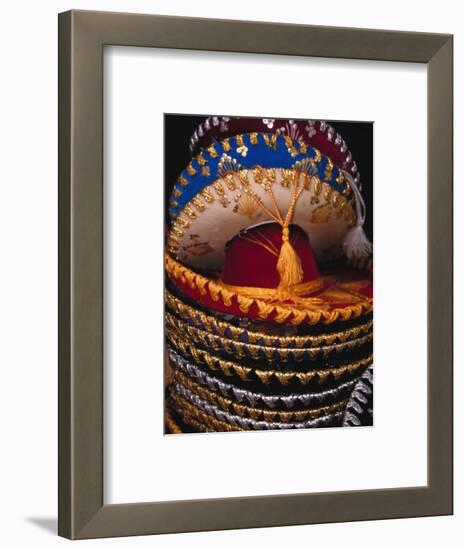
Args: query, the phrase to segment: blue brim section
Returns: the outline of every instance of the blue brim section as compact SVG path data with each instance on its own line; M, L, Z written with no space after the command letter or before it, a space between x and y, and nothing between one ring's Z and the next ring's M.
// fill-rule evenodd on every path
M251 142L251 134L243 134L241 137L243 145L238 145L236 137L225 140L231 148L226 151L222 142L215 142L209 149L202 151L202 156L206 163L202 167L195 158L191 161L189 169L191 173L186 169L182 172L179 179L184 180L184 185L176 183L170 201L170 215L174 220L183 208L197 195L204 189L216 181L219 176L218 171L223 153L235 160L244 169L250 169L258 165L264 168L278 168L291 169L298 162L309 158L313 160L317 169L316 176L330 185L336 190L341 191L344 187L345 179L339 178L340 172L338 167L334 166L329 178L327 178L326 169L328 165L328 158L321 154L311 147L307 147L305 153L301 152L302 144L292 139L292 147L288 139L281 135L267 134L268 139L262 134L255 135L256 143ZM205 166L209 170L202 170Z

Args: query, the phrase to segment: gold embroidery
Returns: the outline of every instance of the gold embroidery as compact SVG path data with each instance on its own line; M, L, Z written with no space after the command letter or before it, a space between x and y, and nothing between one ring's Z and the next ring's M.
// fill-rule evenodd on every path
M237 210L239 213L251 218L258 212L258 208L255 201L247 194L244 194L238 199L237 204Z
M244 158L247 155L248 149L245 145L243 145L239 147L238 146L236 150L238 154L242 155Z
M202 167L206 165L207 161L202 155L201 153L195 157L199 165L202 166Z
M180 216L176 219L176 221L175 223L179 225L183 228L188 228L190 227L190 223L186 220Z
M225 196L225 191L220 181L219 182L218 180L214 182L213 187L220 198Z
M285 187L287 188L291 186L294 180L294 174L293 170L287 169L280 169L281 177L281 184Z
M218 156L218 154L214 146L215 145L211 145L207 150L211 158L217 158Z
M226 152L230 151L231 147L230 142L229 144L229 139L225 139L221 141L222 146L224 151Z
M232 354L242 357L251 357L257 359L264 356L270 361L280 360L284 362L289 361L290 357L294 361L300 362L309 359L314 360L322 357L326 357L333 353L345 352L364 345L372 340L372 334L369 333L361 337L328 346L315 347L311 348L278 348L238 342L209 333L194 326L185 324L168 312L165 313L165 322L177 339L181 338L186 342L193 342L212 350L221 352L227 350ZM230 364L229 371L231 366L236 373L238 365Z
M212 391L201 385L195 382L179 370L175 370L174 377L175 380L206 401L212 403L226 411L234 410L238 415L252 418L256 420L262 418L269 422L277 420L284 423L297 421L301 422L336 412L344 410L347 404L348 398L332 404L315 408L299 409L288 411L276 410L259 408L237 403L232 400Z
M194 206L199 212L203 212L204 211L206 207L204 203L202 201L199 196L196 196L191 202Z
M184 236L184 232L177 227L173 224L171 231L178 237L182 238Z
M167 409L165 412L165 422L168 429L171 434L181 434L183 433L181 429L178 425L173 419L171 415Z
M197 214L188 206L185 206L184 208L184 212L187 214L190 219L194 220L197 218Z
M181 176L180 176L177 181L181 186L185 187L189 184L188 183L187 179Z
M186 423L204 429L204 431L213 431L217 432L228 431L245 431L238 427L220 420L213 416L206 413L193 405L184 398L179 395L172 392L170 396L175 406L178 413Z
M198 243L191 245L183 247L184 250L195 256L202 256L207 254L213 252L213 250L211 246L206 242L201 242L203 243Z
M172 346L184 356L190 356L198 364L203 364L213 371L220 371L227 377L237 376L244 380L252 380L248 377L251 373L266 386L270 383L272 378L284 386L288 385L294 381L298 381L302 386L306 386L316 381L320 384L324 383L330 375L336 380L347 375L351 376L356 375L363 369L372 364L373 358L372 353L360 360L335 367L329 367L307 370L309 371L287 371L263 369L255 369L244 367L232 361L224 360L216 356L201 348L197 348L188 340L179 336L179 332L168 327L166 330L166 335ZM243 354L238 357L244 357Z
M237 186L234 180L234 179L233 175L229 173L223 178L226 183L227 188L233 191L236 190Z
M315 223L318 224L323 223L327 223L331 219L333 210L329 204L325 204L316 208L311 214L310 219L311 223Z
M201 171L202 175L206 177L210 176L210 168L207 166L203 166Z
M201 194L204 199L208 203L212 203L214 200L214 198L207 188L206 188L202 190Z
M269 304L260 299L247 297L227 290L224 286L213 280L196 273L178 262L168 254L165 257L165 264L168 275L175 280L183 280L187 274L191 274L197 288L206 289L214 301L218 301L221 296L222 300L230 301L234 296L243 313L247 313L252 305L256 305L258 317L264 319L271 318L278 322L283 322L287 319L291 324L299 324L303 322L310 324L315 324L321 321L328 324L340 319L345 320L358 317L364 313L372 312L373 307L373 302L372 298L368 298L359 304L355 304L341 308L335 308L330 311L324 308L318 309L313 309L303 308L302 311L306 314L303 320L301 313L297 319L293 314L294 306L286 304L281 304L281 311L287 311L287 318L285 319L276 315L277 307L275 304Z
M190 176L194 176L196 174L196 170L195 169L192 165L190 162L186 169L188 173Z

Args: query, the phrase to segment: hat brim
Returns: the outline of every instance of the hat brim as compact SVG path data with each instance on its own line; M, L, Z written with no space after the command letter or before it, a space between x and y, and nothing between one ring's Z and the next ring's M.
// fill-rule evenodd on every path
M165 254L165 264L167 275L175 285L185 296L207 308L219 312L239 316L272 321L276 323L305 324L316 325L322 323L327 325L340 321L348 321L373 311L373 288L370 274L355 272L323 276L324 285L309 296L312 300L304 300L300 303L276 300L272 302L252 297L246 293L241 292L241 287L228 287L216 279L210 278L194 271L178 262L168 254Z

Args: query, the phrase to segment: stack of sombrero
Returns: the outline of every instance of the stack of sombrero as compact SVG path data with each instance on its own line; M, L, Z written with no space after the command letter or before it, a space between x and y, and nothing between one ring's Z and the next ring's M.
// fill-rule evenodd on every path
M166 424L168 432L191 432L283 429L368 424L372 423L372 306L371 246L363 231L365 208L360 189L358 169L344 140L326 122L209 117L196 131L191 141L192 159L175 184L170 200L171 225L166 246L165 328L167 352Z

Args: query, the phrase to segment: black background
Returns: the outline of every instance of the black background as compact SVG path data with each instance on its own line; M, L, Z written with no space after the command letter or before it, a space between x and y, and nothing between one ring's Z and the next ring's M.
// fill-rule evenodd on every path
M369 239L373 242L373 123L361 122L347 122L327 120L342 137L346 142L358 167L360 173L362 186L362 194L366 204L367 214L364 228ZM165 114L164 122L165 130L165 219L167 219L168 202L172 188L181 172L185 169L191 158L189 149L190 139L197 127L208 115L197 116L191 115Z

